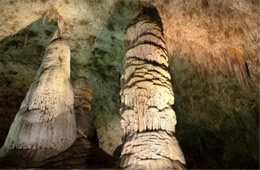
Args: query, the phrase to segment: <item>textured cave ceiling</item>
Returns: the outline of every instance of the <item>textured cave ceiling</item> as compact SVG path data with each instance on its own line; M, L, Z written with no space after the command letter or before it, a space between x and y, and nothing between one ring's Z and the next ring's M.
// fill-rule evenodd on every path
M65 20L64 36L69 42L71 49L71 78L88 77L93 92L92 109L91 113L94 117L100 146L106 152L117 157L122 135L119 112L120 104L119 92L120 88L120 76L122 60L125 52L123 41L126 27L137 15L143 5L150 4L157 8L162 20L164 32L170 54L169 67L175 94L175 109L178 121L176 133L186 159L188 167L199 168L257 168L259 158L259 71L260 44L259 37L259 0L142 0L142 4L136 0L29 0L0 0L0 137L0 141L2 145L12 121L40 65L46 47L58 27L52 22L42 24L41 15L48 9L56 9Z

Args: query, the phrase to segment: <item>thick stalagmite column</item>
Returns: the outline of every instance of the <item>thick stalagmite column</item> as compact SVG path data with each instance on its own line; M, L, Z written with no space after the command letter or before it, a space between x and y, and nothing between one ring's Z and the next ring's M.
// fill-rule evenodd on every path
M168 71L168 58L167 49L164 40L161 26L159 21L153 17L149 16L149 11L145 10L142 14L138 16L128 28L126 33L125 40L126 51L123 72L121 79L121 100L122 106L120 111L122 116L121 124L124 132L125 138L123 149L121 155L120 165L124 168L136 169L163 168L168 168L183 169L185 162L182 152L174 135L176 122L176 116L171 106L174 102L174 96L173 94L170 75Z
M20 108L12 124L4 145L1 149L0 153L0 157L15 155L31 160L43 160L59 153L65 150L71 146L75 140L77 134L76 127L76 123L73 106L74 99L73 90L70 81L70 47L66 40L59 38L52 41L48 46L44 57L35 79L28 91L26 96L22 103Z

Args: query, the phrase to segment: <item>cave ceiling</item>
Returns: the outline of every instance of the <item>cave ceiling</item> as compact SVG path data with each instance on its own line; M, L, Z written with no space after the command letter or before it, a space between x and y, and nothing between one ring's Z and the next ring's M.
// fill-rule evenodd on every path
M162 21L164 33L169 53L169 71L172 77L172 81L175 98L174 108L176 112L178 121L176 132L179 141L187 161L187 165L193 167L245 167L249 165L255 166L259 159L258 147L259 143L259 60L260 56L259 25L259 14L260 8L258 0L169 0L131 0L24 0L0 0L0 121L0 141L2 145L12 121L39 67L47 45L55 34L57 27L54 21L48 22L47 18L43 23L42 15L49 9L56 10L65 21L63 37L68 40L71 50L71 79L74 80L79 77L87 77L92 89L93 95L91 115L93 114L99 140L99 146L110 155L118 156L118 147L121 143L122 132L119 113L120 103L119 91L122 60L125 52L124 45L124 34L128 24L137 16L143 6L150 4L157 9Z

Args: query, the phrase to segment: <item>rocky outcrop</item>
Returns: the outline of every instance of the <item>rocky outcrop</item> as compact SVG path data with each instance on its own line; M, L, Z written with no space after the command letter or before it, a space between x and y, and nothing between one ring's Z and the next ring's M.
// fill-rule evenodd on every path
M0 152L0 156L3 157L10 155L16 156L20 156L29 160L43 160L55 155L67 149L72 145L76 138L76 123L73 106L74 99L73 90L70 81L70 48L65 39L60 38L52 41L48 46L44 57L35 79L27 93L27 94L21 105L20 109L16 115L4 144Z
M124 168L136 169L157 168L171 168L182 169L185 162L182 152L174 135L176 122L176 116L171 106L174 102L174 99L171 82L171 77L167 70L168 68L168 55L159 18L153 10L148 8L144 8L143 13L138 16L129 26L126 33L125 40L127 50L125 55L124 70L121 79L121 100L122 106L120 111L122 115L121 123L124 132L125 140L121 156L120 165Z

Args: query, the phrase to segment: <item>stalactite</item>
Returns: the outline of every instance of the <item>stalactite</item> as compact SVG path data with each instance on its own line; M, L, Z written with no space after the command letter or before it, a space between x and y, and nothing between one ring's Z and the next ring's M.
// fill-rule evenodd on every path
M182 152L174 135L176 122L176 116L171 106L174 102L174 97L171 82L171 77L168 71L168 55L161 27L157 20L145 13L143 13L136 18L129 26L126 33L125 40L126 51L124 65L124 70L121 79L121 89L120 93L122 106L120 110L122 117L121 123L125 137L125 141L121 156L121 166L124 168L171 168L182 169L185 162Z
M245 87L249 87L248 76L245 59L244 58L243 54L241 52L234 48L229 48L231 49L228 49L225 56L226 58L227 63L229 67L228 69L231 74L234 73L236 77L239 82L239 84L243 85Z
M59 34L56 36L61 37L62 37L64 28L64 22L63 18L59 13L56 8L51 8L47 10L42 14L43 21L42 19L43 24L45 20L47 17L50 23L51 20L55 20L53 21L57 22L58 30L57 34Z
M17 154L29 160L43 160L59 153L70 147L76 139L76 123L73 106L74 99L72 87L70 81L70 47L66 40L59 38L52 41L48 46L41 65L34 81L30 87L12 124L4 145L1 149L0 153L0 157L12 154Z

